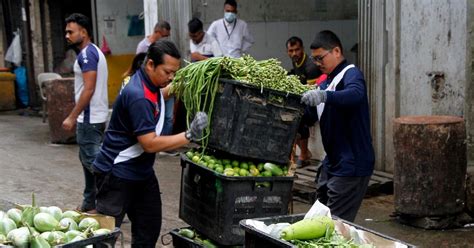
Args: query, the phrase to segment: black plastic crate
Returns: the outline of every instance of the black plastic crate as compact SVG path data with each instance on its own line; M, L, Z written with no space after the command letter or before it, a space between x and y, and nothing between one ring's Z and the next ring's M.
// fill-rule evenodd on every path
M219 86L214 105L211 122L211 133L208 146L232 154L243 157L257 159L262 159L281 164L287 164L290 158L293 144L304 110L300 96L267 89L262 89L245 84L234 80L220 79Z
M121 232L119 228L115 228L112 232L108 234L91 237L84 240L78 241L77 242L53 246L55 248L81 248L90 245L94 248L107 248L114 247L118 237L121 236ZM13 248L13 246L5 245L1 245L0 243L0 248Z
M189 160L185 155L181 153L181 164L182 168L179 216L196 230L221 245L238 245L244 243L244 230L240 228L239 221L243 219L283 215L288 213L288 205L291 197L291 193L294 177L240 177L224 176L204 167L198 165ZM263 182L268 187L259 187Z
M245 242L244 246L247 248L274 247L293 248L297 247L289 242L279 239L273 237L253 227L246 224L245 223L246 220L241 220L240 223L241 227L245 230ZM294 223L304 218L305 214L298 214L294 215L278 216L263 218L256 218L252 220L262 221L267 225L279 223ZM404 244L409 248L417 247L410 244L377 232L342 219L337 219L356 228L373 234L387 240L399 242L400 244Z
M170 233L172 237L172 239L173 247L178 248L201 248L205 247L203 245L198 243L193 240L183 236L179 234L179 230L181 229L173 229Z
M178 229L174 229L169 233L172 237L172 239L173 247L178 248L199 248L206 247L204 244L197 242L194 240L183 236L179 234L179 230L182 228L176 228ZM218 245L218 247L226 248L227 247L238 248L243 246L224 246ZM185 227L192 230L194 229L191 227ZM213 243L215 244L214 240Z

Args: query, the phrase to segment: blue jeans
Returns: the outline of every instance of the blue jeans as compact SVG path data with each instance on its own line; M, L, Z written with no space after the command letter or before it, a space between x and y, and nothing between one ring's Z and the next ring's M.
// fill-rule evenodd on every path
M79 146L79 158L82 164L84 175L85 181L85 185L83 193L83 201L81 207L81 211L88 211L96 208L96 190L97 192L93 171L92 164L96 157L99 152L100 148L103 138L105 127L105 123L92 124L84 123L77 123L76 132L76 139Z
M165 101L165 117L164 124L162 132L162 135L171 135L173 131L173 118L174 104L175 100L174 97L170 97L169 99Z

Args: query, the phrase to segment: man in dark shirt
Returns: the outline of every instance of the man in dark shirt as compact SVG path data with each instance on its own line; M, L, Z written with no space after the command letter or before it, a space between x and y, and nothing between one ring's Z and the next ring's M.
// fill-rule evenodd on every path
M115 101L111 118L104 141L93 165L96 172L96 179L98 191L97 198L97 212L115 217L116 226L120 227L126 213L131 222L132 236L132 247L155 247L161 229L161 201L159 185L153 168L156 152L178 148L202 137L203 130L208 124L207 114L201 112L197 113L188 131L173 135L164 135L163 131L165 116L165 100L168 96L169 85L180 66L180 55L174 44L169 41L161 40L151 44L141 68L132 75L130 81L121 91Z
M323 161L321 171L317 180L317 198L331 209L332 214L349 221L354 221L366 191L374 166L374 153L371 139L369 110L366 84L362 72L356 67L345 60L341 43L337 36L332 31L322 31L316 35L311 47L312 53L312 59L322 72L328 75L327 80L321 84L320 89L312 90L305 93L301 101L310 106L317 106L317 110L319 119L323 146L327 155Z
M314 85L318 79L322 74L315 64L311 62L309 58L304 51L303 41L299 37L293 36L288 39L286 43L287 53L292 61L293 68L288 74L293 74L298 76L302 84ZM307 110L305 111L298 130L298 136L296 142L300 150L299 158L297 160L298 167L303 167L310 164L309 159L311 158L311 154L308 148L308 141L310 134L309 128L314 125L315 121L310 119Z

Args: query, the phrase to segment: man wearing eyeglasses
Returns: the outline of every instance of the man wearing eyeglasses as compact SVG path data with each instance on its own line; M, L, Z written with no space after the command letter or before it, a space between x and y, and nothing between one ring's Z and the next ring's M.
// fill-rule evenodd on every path
M323 146L327 155L323 161L317 180L317 198L331 209L332 214L349 221L354 221L366 191L374 166L374 153L371 139L368 100L365 80L361 71L353 65L348 63L344 57L341 43L338 37L331 31L320 31L311 45L312 59L322 72L328 75L327 80L321 84L320 89L308 91L302 97L302 102L310 106L316 106L319 119Z

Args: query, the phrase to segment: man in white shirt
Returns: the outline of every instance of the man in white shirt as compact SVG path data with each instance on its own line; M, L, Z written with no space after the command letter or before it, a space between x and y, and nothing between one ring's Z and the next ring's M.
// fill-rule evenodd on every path
M205 33L203 29L203 23L197 18L192 18L188 23L188 28L190 40L190 44L191 60L193 62L204 60L211 57L221 57L223 54L220 48L218 43L215 38Z
M142 53L146 53L150 44L151 44L162 38L169 37L170 35L170 24L166 21L161 21L157 23L156 23L153 34L150 35L146 37L137 45L136 54Z
M213 22L208 29L207 33L212 36L217 40L224 55L231 57L238 58L251 47L254 42L254 39L250 33L246 22L240 19L237 19L237 4L235 0L226 0L224 4L224 18L219 19Z
M85 183L83 194L83 200L82 205L77 208L83 212L94 212L96 207L96 188L94 172L92 164L100 148L103 138L106 123L108 115L108 103L107 84L108 72L106 60L104 55L96 45L92 43L90 34L92 29L90 19L82 14L75 13L66 18L66 39L69 45L76 48L79 52L74 65L74 75L75 105L73 109L63 122L62 127L68 131L76 129L76 139L79 146L79 157L83 167Z

